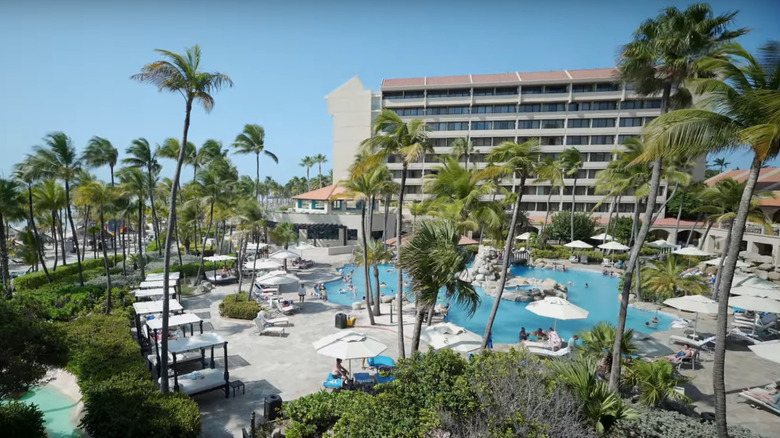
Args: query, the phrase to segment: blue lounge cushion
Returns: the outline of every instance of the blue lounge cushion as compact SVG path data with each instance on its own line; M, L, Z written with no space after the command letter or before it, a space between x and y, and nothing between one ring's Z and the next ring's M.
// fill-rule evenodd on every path
M393 368L395 364L394 360L390 357L386 356L380 356L382 355L372 358L368 358L367 362L369 366L374 367L386 367Z

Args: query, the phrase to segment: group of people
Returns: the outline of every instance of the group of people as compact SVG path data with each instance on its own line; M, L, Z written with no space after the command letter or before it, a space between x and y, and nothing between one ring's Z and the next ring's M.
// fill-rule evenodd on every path
M554 351L559 350L563 345L563 340L553 327L550 327L546 333L541 327L535 331L528 333L525 327L521 327L519 334L519 342L525 342L530 341L529 337L533 336L537 342L547 342L550 348ZM574 348L579 340L579 336L576 334L570 337L566 345L570 348Z
M620 275L618 272L614 271L608 271L607 269L603 269L602 271L602 275L608 275L613 278L616 278L620 276Z

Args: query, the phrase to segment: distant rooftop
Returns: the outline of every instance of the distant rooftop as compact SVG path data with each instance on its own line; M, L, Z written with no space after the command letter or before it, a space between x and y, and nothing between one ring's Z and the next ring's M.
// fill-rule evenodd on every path
M515 72L492 74L476 74L449 76L385 79L382 83L382 89L401 88L420 86L461 86L486 84L517 84L525 82L541 82L579 80L602 80L606 81L613 80L617 71L613 68L570 70L538 72Z
M334 200L336 196L346 191L344 188L338 185L329 185L315 190L291 197L294 199L308 200L319 201L329 201Z
M780 207L780 168L774 167L761 168L760 171L756 189L758 191L767 191L772 193L774 197L764 198L760 200L760 205L768 207ZM743 182L747 179L749 172L748 168L743 170L731 170L719 174L706 180L705 182L707 186L713 186L719 181L729 178L739 182Z

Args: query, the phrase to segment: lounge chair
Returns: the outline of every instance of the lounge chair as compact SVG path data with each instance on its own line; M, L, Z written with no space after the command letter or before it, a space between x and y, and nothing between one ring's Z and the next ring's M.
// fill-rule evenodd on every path
M323 386L326 388L335 389L339 389L343 388L344 384L344 379L342 378L336 378L331 374L333 373L329 373L327 378L325 382L323 382Z
M589 263L587 255L581 255L579 259L579 262L582 264L587 264Z
M370 366L368 367L377 368L385 367L390 368L394 368L395 364L394 360L390 357L381 355L373 358L368 358L366 363Z
M289 318L284 317L274 318L268 319L263 311L259 311L257 315L257 319L261 319L266 326L274 326L283 323L287 326L289 326Z
M277 310L286 315L295 312L298 308L293 304L291 304L283 305L281 301L277 300L273 300L275 306L276 306Z
M756 397L756 396L749 391L744 391L739 394L739 397L746 399L750 403L753 408L753 404L759 405L767 409L776 414L780 415L780 406L775 404L769 403Z
M700 364L699 356L700 354L700 350L694 349L691 355L687 357L683 357L671 363L679 369L688 362L691 366L691 370L695 369L696 364L698 363Z
M777 323L777 314L773 314L769 313L761 315L758 319L758 321L756 321L755 315L751 314L741 313L734 313L734 321L743 321L752 324L755 322L762 325L773 325Z
M577 263L578 261L578 257L575 255L573 255L569 257L568 260L573 263Z
M687 345L694 349L699 350L707 350L711 352L712 348L709 344L715 345L714 344L717 336L713 336L697 341L686 337L675 335L669 337L670 342L683 345Z
M285 332L285 328L283 327L269 326L264 323L262 319L258 318L253 319L258 330L258 335L269 334L276 334L281 337Z
M610 260L605 258L600 265L607 268L612 267L612 264Z
M735 320L732 324L733 328L745 330L758 333L767 332L771 332L775 331L776 322L772 322L768 324L757 323L740 320Z
M753 344L759 344L763 342L768 341L767 336L768 335L757 332L756 334L752 334L752 332L746 331L738 327L734 327L728 334L728 337L730 337L746 343Z
M564 357L569 355L569 348L567 347L562 348L556 351L550 349L535 347L527 347L527 349L530 353L540 357L546 357L551 358L560 357Z

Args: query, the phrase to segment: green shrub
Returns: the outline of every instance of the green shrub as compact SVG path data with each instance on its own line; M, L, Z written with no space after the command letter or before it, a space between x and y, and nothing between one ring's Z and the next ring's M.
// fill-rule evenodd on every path
M224 317L237 319L252 320L256 318L258 313L262 308L256 301L248 301L246 292L242 292L240 293L227 296L219 305L219 314Z
M291 420L291 426L286 432L287 438L300 438L320 435L331 428L338 420L343 410L343 406L346 399L351 396L352 392L329 392L322 390L283 404L283 415Z
M10 401L0 404L0 430L4 436L13 437L38 438L46 438L47 434L44 427L43 412L36 405L23 403L16 401Z
M33 291L19 292L17 296L29 301L37 302L43 309L46 318L57 321L68 321L80 315L86 314L98 308L104 309L106 296L105 285L86 285L82 287L74 284L61 284L48 284ZM125 288L112 288L112 303L115 309L127 310L135 299L129 295L129 290Z
M633 419L620 421L617 426L624 436L629 436L633 438L706 438L718 436L714 423L702 423L700 419L686 416L675 412L656 409L645 409L639 410L638 416ZM759 438L759 436L740 426L730 426L728 435L733 438Z
M137 378L132 374L118 374L104 381L98 382L82 388L84 396L85 414L80 425L93 437L136 437L141 436L194 438L200 435L201 429L198 405L186 395L179 393L162 395L151 381Z
M546 230L546 232L551 238L567 241L571 239L571 225L570 212L565 210L556 213L551 216L551 221ZM574 240L585 240L590 238L595 232L596 219L588 213L574 213Z
M189 263L181 265L170 266L170 272L180 272L183 276L188 277L193 277L197 276L199 268L199 262ZM161 268L150 271L150 273L160 273L164 272L164 268ZM201 270L201 275L203 272Z
M44 271L39 271L27 274L14 279L14 285L17 291L23 291L36 289L49 283ZM51 269L49 272L53 283L77 283L79 279L77 263L69 263L71 264L57 267L56 271ZM82 261L82 272L85 278L85 281L105 274L103 258L93 259ZM109 261L112 267L122 260L122 255L117 255L117 257L109 256Z

